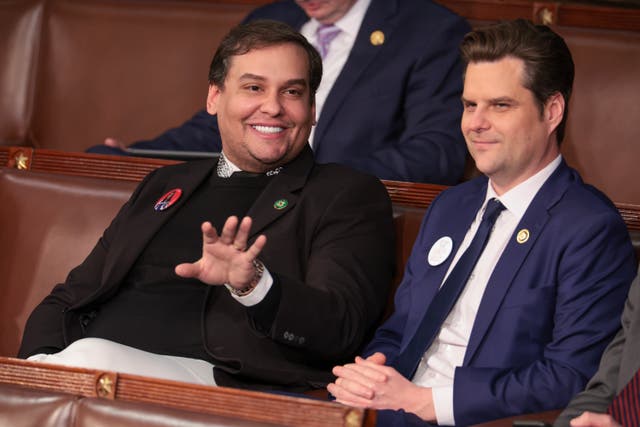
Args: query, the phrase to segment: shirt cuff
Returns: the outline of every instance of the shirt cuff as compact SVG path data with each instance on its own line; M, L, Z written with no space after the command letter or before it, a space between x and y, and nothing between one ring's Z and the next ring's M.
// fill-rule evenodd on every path
M455 422L453 408L453 386L444 386L440 387L432 387L432 396L437 424L440 425L455 425Z
M253 290L248 294L244 296L239 296L230 291L230 295L238 302L247 307L253 306L263 301L273 284L273 278L268 270L265 266L262 276ZM231 290L231 285L225 284L227 289Z

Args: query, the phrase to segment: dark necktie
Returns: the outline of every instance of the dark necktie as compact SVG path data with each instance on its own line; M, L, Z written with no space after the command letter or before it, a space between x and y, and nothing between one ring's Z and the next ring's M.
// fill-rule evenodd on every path
M615 420L625 427L636 426L640 426L640 369L629 382L614 399L608 408L607 413L611 415Z
M328 53L329 47L332 40L339 34L341 30L337 27L332 24L330 25L320 25L317 30L316 34L317 38L318 50L323 60Z
M504 208L499 200L492 198L488 202L480 224L476 233L469 246L458 261L428 307L422 320L415 334L404 351L399 355L394 364L397 370L408 379L412 378L420 360L434 339L466 284L476 264L479 257L483 251L496 220Z

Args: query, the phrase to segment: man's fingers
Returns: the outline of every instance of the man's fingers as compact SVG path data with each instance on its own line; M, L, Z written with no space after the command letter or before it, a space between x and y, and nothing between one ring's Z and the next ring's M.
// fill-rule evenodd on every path
M233 245L236 249L240 251L244 251L247 247L247 243L252 223L251 218L245 216L240 223L238 227L235 235L233 241Z
M183 263L176 266L174 270L177 275L184 278L191 278L196 277L199 273L199 267L197 263Z
M351 369L349 365L334 367L332 372L338 377L336 384L344 387L356 394L363 397L369 398L373 398L373 390L376 388L377 384L384 382L385 378L380 379L380 377L374 374L374 378L373 379L370 372L366 372L358 367L355 367L358 369Z
M211 244L215 243L218 239L218 236L216 230L209 221L205 222L201 225L201 230L203 234L203 244L208 245L206 244Z
M116 139L111 137L107 137L104 141L104 145L111 147L123 149L127 148L126 147L124 143Z
M366 364L349 364L342 366L336 366L333 370L334 374L338 376L343 376L350 379L372 385L373 382L386 382L389 378L382 368L387 368L368 361Z
M332 383L327 386L327 390L335 397L338 402L352 406L361 407L366 407L371 405L372 403L371 399L359 396L344 387L344 382L339 385L335 383Z
M252 260L256 259L262 250L265 246L267 241L267 239L265 235L260 235L254 242L246 251L249 256Z
M220 240L223 244L228 245L232 245L234 241L237 232L238 224L238 218L235 216L231 216L226 220L220 235ZM238 249L244 249L243 247Z
M611 416L607 414L597 413L587 411L575 418L570 421L570 425L573 427L591 427L595 426L602 427L621 427Z
M377 352L373 354L366 358L367 361L375 363L381 365L385 365L386 361L386 357L383 353L379 352ZM366 360L358 356L356 358L356 362L357 364L360 360Z

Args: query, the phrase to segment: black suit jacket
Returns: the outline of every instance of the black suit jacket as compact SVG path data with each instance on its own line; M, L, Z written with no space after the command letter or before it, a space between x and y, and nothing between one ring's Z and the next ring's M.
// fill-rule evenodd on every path
M215 286L209 287L203 322L206 349L214 361L216 382L221 385L298 390L324 386L331 378L330 367L353 357L379 319L385 304L393 269L394 247L391 205L384 186L376 179L337 165L314 165L310 149L306 148L297 159L287 165L267 186L247 214L254 219L251 240L264 233L269 240L260 257L274 277L276 283L264 301L249 309L232 299L225 287ZM209 182L208 177L215 172L215 161L199 161L157 169L144 180L118 214L84 262L70 273L65 283L57 286L33 312L27 323L19 356L57 352L82 336L80 321L82 315L98 306L116 293L136 259L157 230L182 206L197 187ZM153 207L159 197L174 188L181 188L184 194L171 208L157 213ZM273 204L282 198L289 202L284 209L277 209Z

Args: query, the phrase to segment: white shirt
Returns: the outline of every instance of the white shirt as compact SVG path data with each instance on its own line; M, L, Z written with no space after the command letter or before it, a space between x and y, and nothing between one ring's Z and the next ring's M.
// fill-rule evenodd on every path
M323 74L321 82L316 95L316 117L319 119L321 115L322 109L330 91L342 70L352 49L358 34L362 22L371 0L357 0L345 15L333 24L342 30L332 41L327 55L323 60ZM318 28L321 24L316 20L312 18L301 27L300 32L312 45L318 46L316 33ZM316 128L312 128L309 140L311 146L314 146L313 140Z
M489 199L498 198L506 208L497 219L486 246L460 296L442 326L432 345L428 348L420 362L412 381L418 386L431 387L436 418L439 425L455 425L453 406L453 389L455 368L462 365L477 312L489 279L508 242L531 202L539 190L560 163L562 158L560 155L536 174L499 197L495 194L490 180L484 202L478 212L452 262L443 282L449 274L474 237Z

